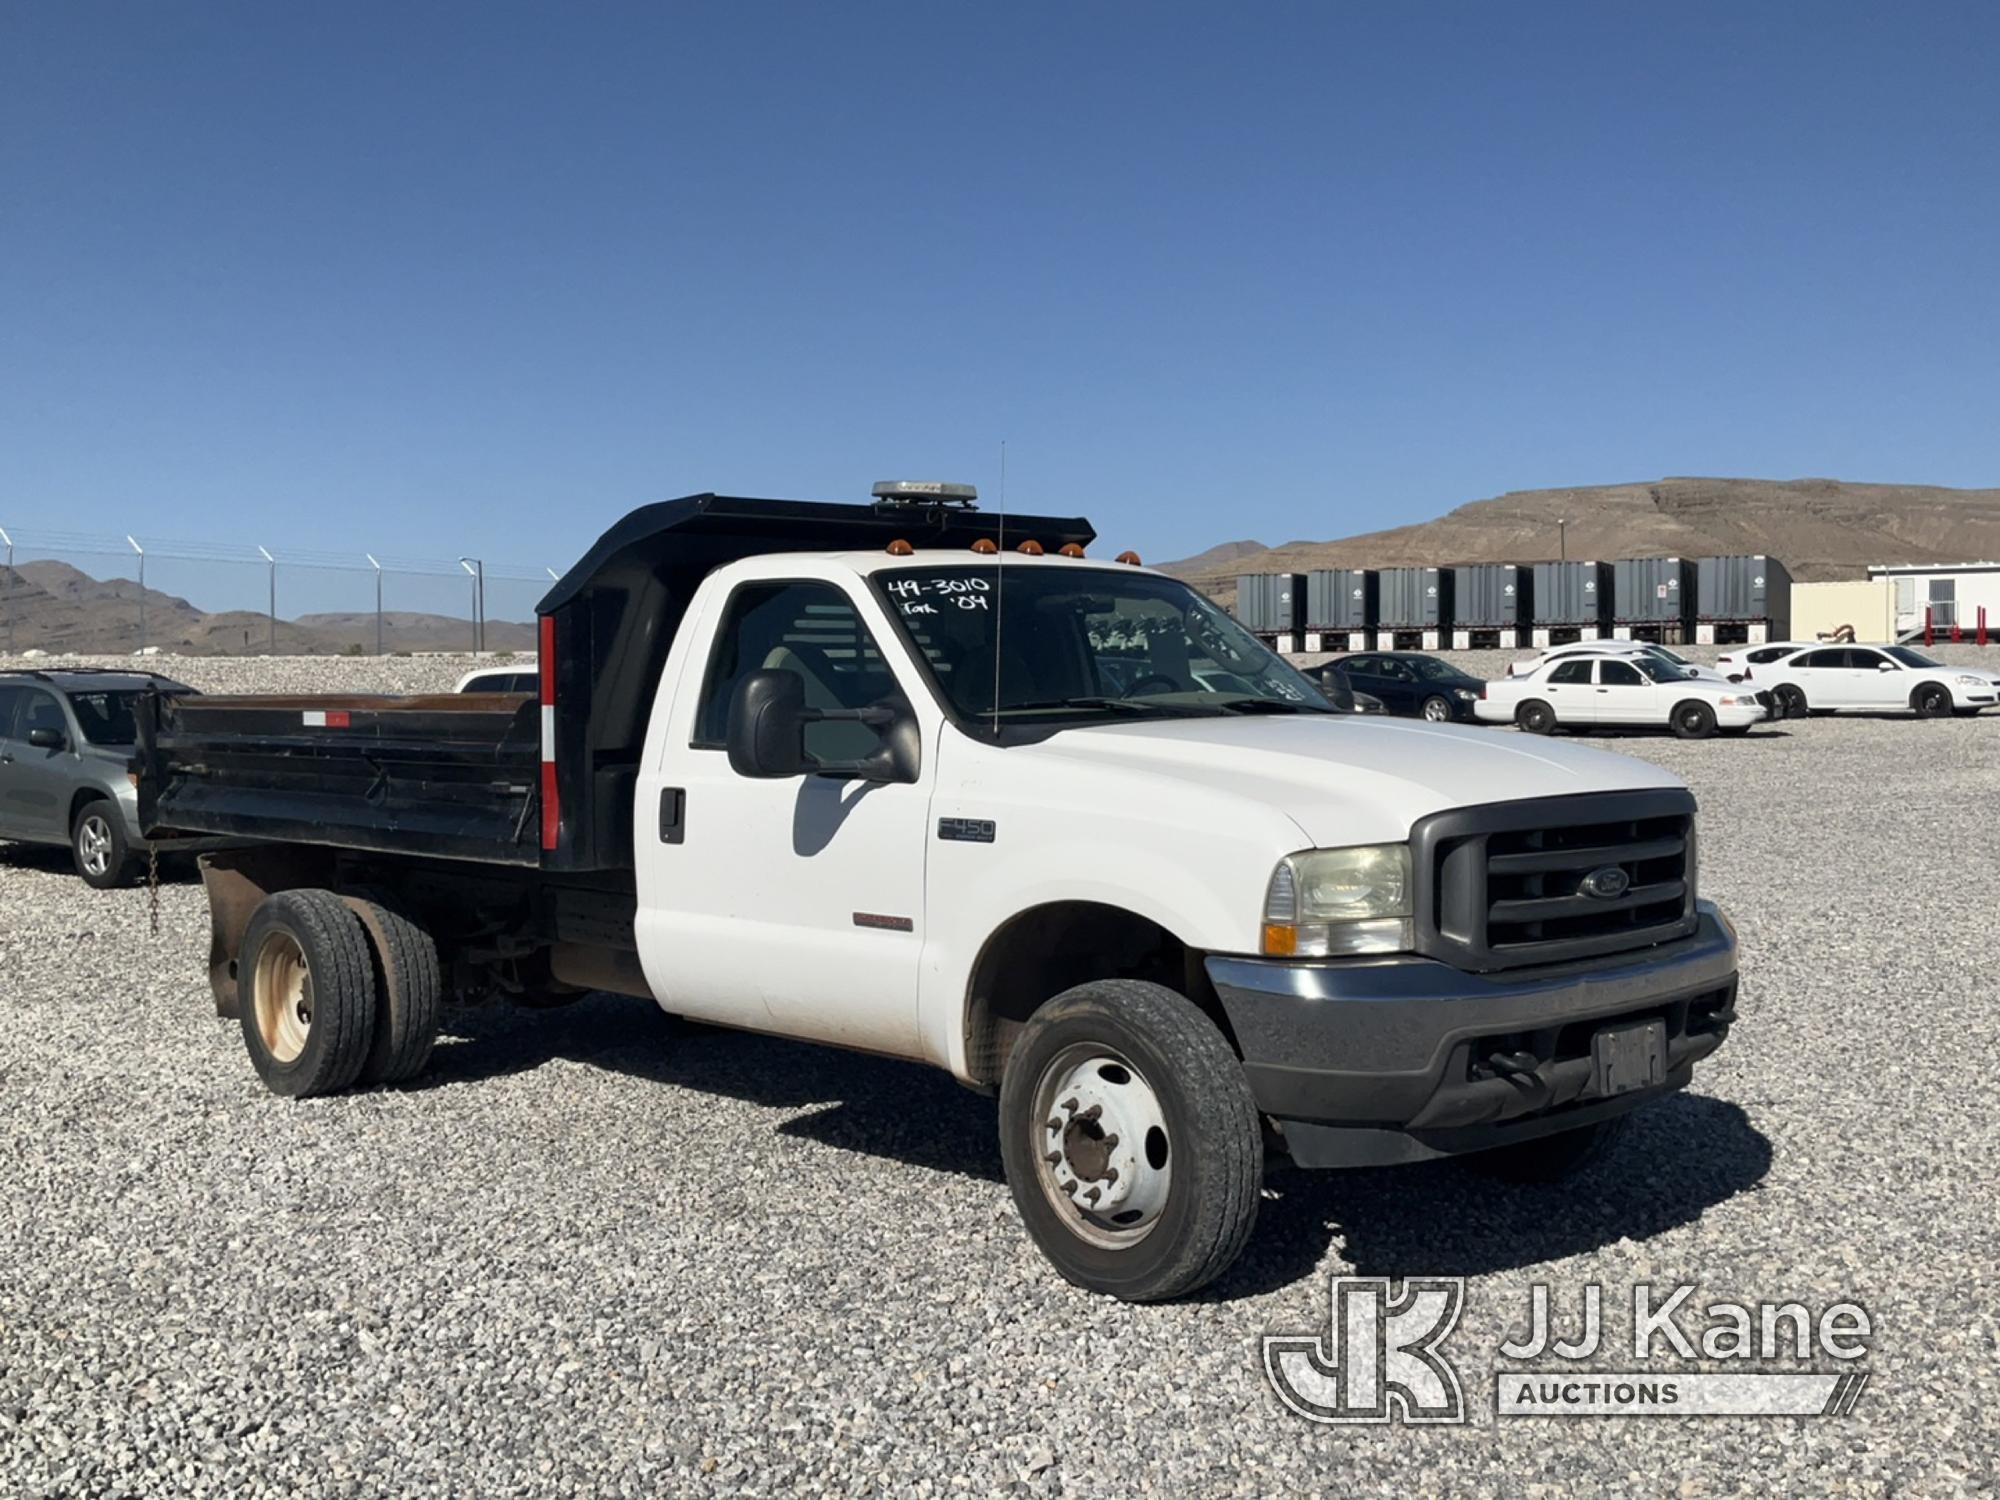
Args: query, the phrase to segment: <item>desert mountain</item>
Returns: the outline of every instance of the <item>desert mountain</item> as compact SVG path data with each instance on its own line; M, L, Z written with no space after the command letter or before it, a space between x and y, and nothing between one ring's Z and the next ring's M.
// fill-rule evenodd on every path
M2000 489L1962 489L1810 479L1783 481L1717 478L1669 478L1651 482L1514 492L1466 504L1435 520L1331 541L1294 541L1258 552L1225 553L1234 543L1166 567L1224 602L1232 601L1239 574L1345 567L1437 566L1471 562L1534 562L1558 557L1560 519L1566 520L1566 556L1583 559L1760 553L1777 557L1802 581L1862 577L1868 564L1967 561L2000 557Z
M65 562L35 561L0 569L0 650L5 650L10 633L15 650L115 654L137 651L141 643L139 616L142 591L145 605L145 643L169 652L200 655L257 655L272 649L269 617L254 611L205 612L185 600L123 579L97 580ZM320 655L375 650L375 616L371 613L305 615L277 622L275 649L281 655ZM439 614L384 612L383 647L390 651L469 650L473 641L471 621ZM490 650L533 651L536 633L533 624L488 620L485 640Z

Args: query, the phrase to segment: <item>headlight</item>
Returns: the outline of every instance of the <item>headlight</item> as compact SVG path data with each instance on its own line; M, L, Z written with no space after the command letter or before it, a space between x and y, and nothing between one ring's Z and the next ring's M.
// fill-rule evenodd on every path
M1413 946L1413 885L1410 849L1404 843L1300 852L1281 861L1269 884L1264 912L1262 950L1268 957L1325 956L1406 951Z
M1959 675L1956 680L1962 686L1978 689L1991 689L1992 684L1985 679L1969 675Z

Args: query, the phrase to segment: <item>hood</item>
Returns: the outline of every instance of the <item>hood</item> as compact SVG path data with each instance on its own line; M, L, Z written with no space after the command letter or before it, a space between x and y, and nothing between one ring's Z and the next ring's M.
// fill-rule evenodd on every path
M1256 801L1289 816L1319 846L1402 839L1417 819L1451 808L1534 798L1685 785L1666 771L1630 756L1489 729L1372 716L1314 715L1167 720L1076 728L1009 753L1123 772L1119 780L1171 781ZM1152 795L1159 787L1134 787L1136 796Z

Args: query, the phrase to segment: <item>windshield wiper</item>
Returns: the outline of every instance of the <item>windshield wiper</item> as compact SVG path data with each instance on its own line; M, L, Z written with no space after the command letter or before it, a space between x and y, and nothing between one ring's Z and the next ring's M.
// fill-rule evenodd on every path
M1095 696L1080 696L1004 704L1000 710L1002 716L1015 712L1068 709L1099 710L1131 714L1152 714L1185 715L1190 711L1186 706L1152 703L1143 700Z
M1245 695L1241 695L1212 701L1210 706L1237 713L1324 714L1337 710L1317 709L1303 703Z

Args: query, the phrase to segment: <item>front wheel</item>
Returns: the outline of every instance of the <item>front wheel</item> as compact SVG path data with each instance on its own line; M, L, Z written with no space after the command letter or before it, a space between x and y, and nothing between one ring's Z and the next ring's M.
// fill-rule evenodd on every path
M91 887L101 890L115 889L129 884L133 878L135 866L118 808L109 800L100 798L87 803L78 811L72 826L71 845L74 865L80 877Z
M1426 721L1436 723L1449 722L1452 716L1450 703L1443 696L1433 695L1424 700L1420 709L1420 715Z
M1516 722L1522 730L1530 733L1544 735L1552 734L1556 726L1556 716L1552 708L1545 702L1538 700L1529 700L1521 705L1516 714Z
M1216 1025L1186 998L1158 984L1107 979L1077 986L1045 1004L1024 1027L1006 1066L999 1103L1002 1154L1012 1195L1032 1238L1063 1276L1081 1287L1133 1302L1164 1300L1191 1292L1221 1275L1239 1256L1254 1223L1262 1179L1262 1127L1241 1065Z
M1931 683L1920 685L1912 695L1912 706L1918 717L1933 718L1947 716L1952 711L1952 697L1949 689L1941 684Z
M1705 739L1715 734L1717 726L1714 711L1705 703L1691 701L1675 706L1670 721L1673 733L1682 739Z

